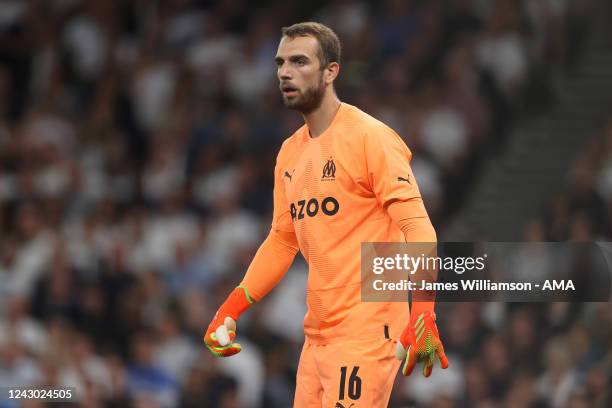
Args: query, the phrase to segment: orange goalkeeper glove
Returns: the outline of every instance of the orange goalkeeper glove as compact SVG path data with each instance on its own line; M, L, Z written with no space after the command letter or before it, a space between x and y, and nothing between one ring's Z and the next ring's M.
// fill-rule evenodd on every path
M448 360L445 354L443 345L440 339L435 321L436 317L434 311L424 311L413 315L410 322L401 335L396 347L396 357L400 360L404 360L402 371L403 375L407 376L411 374L417 362L423 362L423 373L425 377L430 377L436 356L439 358L441 367L445 370L448 366Z
M253 302L244 287L238 285L231 293L221 307L217 311L204 336L204 342L206 346L212 354L218 357L228 357L241 352L241 345L234 342L236 335L236 323L241 314L248 309Z

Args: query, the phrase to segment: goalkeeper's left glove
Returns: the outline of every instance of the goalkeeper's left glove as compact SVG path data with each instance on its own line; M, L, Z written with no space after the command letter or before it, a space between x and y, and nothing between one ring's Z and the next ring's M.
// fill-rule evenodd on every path
M246 290L243 286L237 286L231 293L223 304L216 313L205 334L203 339L206 346L212 354L218 357L228 357L240 352L242 348L240 344L234 342L236 335L236 323L241 314L249 308L253 301L249 296Z
M406 376L410 375L417 362L423 362L423 373L425 377L429 377L432 371L434 362L436 356L439 358L441 367L445 370L448 366L448 360L445 354L435 321L436 317L434 311L424 311L412 314L410 322L401 335L396 347L396 357L404 362L402 369L402 373Z

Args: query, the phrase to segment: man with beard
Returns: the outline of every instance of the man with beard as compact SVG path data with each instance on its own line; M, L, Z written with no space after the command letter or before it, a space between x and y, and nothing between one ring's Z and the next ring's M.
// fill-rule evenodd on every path
M234 342L237 318L253 303L263 298L282 278L300 249L309 266L307 297L308 311L304 320L305 340L298 367L294 407L328 407L337 406L386 407L400 362L394 356L404 361L402 372L408 376L417 362L422 362L425 376L430 375L436 356L444 369L449 365L436 327L433 301L413 302L410 313L403 302L361 302L360 246L362 242L436 242L436 235L426 211L409 164L412 154L399 136L390 128L357 108L339 100L333 85L340 68L340 43L335 33L323 24L308 22L283 28L276 59L280 90L285 106L301 113L306 123L284 142L278 155L275 171L274 208L270 233L257 252L242 281L218 310L204 337L205 344L214 355L225 357L238 353L242 346Z

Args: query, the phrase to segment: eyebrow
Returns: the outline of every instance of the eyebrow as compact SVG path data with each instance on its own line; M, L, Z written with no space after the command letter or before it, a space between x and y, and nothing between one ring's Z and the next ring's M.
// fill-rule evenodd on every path
M304 54L296 54L288 57L289 61L295 62L299 60L311 60L309 59L311 58ZM279 56L278 55L275 59L275 61L277 64L285 61L285 59Z

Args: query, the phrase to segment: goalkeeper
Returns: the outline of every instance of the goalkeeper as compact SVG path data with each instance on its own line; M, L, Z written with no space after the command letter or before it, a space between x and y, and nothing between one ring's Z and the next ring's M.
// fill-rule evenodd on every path
M386 125L353 106L339 101L333 85L340 68L340 42L332 30L319 23L300 23L283 29L276 56L277 74L284 105L303 114L305 124L283 143L277 158L274 175L274 208L270 233L257 252L243 279L219 309L204 335L205 344L214 355L226 357L240 352L241 347L235 340L239 316L254 303L262 299L283 278L299 249L309 265L307 295L308 310L304 320L305 339L297 372L294 407L386 407L398 368L403 360L402 373L408 376L418 362L422 362L423 374L429 376L437 356L443 369L449 366L436 327L433 300L413 303L411 311L401 302L361 302L360 246L362 242L436 242L436 235L423 204L410 164L412 154L400 137Z

